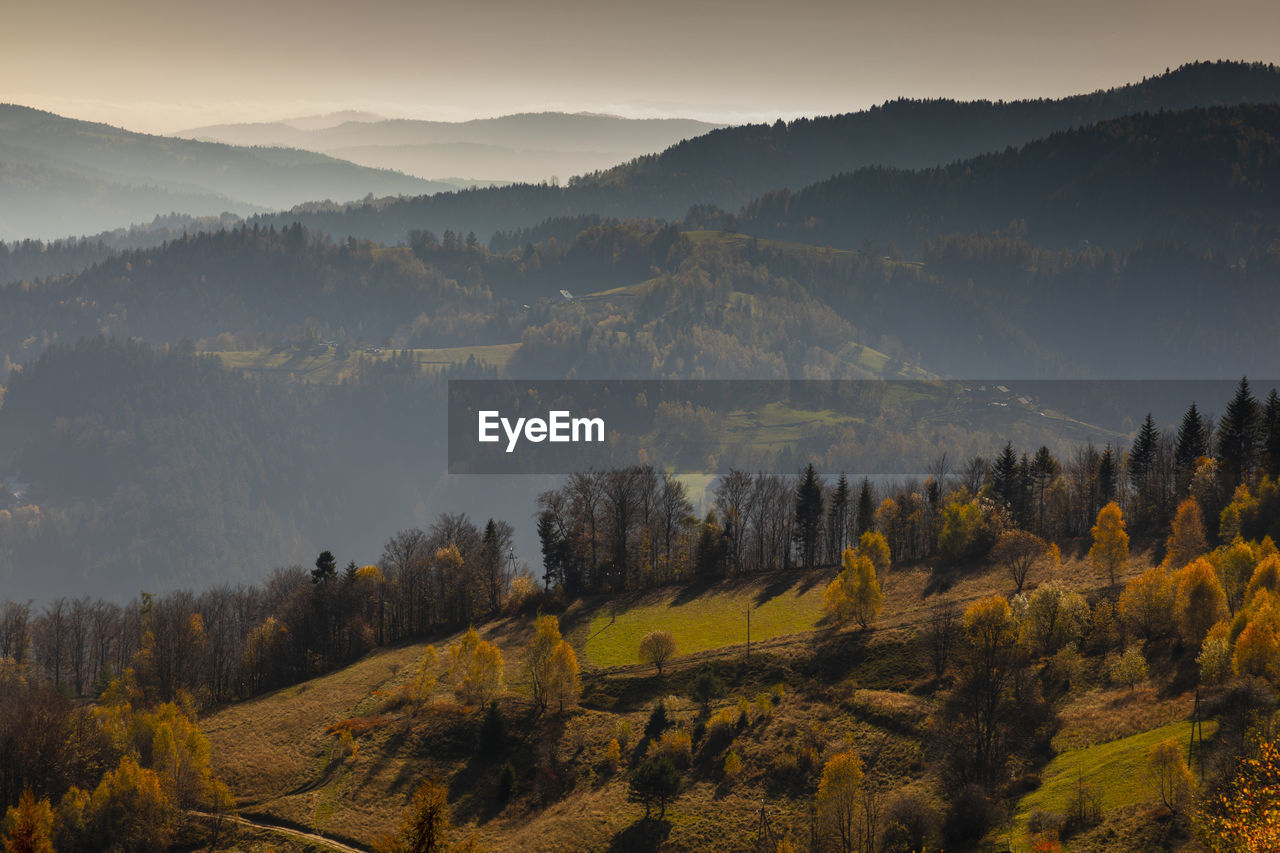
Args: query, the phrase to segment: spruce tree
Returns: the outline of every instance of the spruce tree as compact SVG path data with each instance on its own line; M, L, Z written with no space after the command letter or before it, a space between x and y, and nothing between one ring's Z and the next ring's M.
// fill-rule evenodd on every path
M806 467L796 488L794 520L795 522L794 537L799 547L802 566L806 569L814 568L817 558L817 548L823 513L822 486L814 466L811 462Z
M849 540L849 517L851 493L847 477L842 472L831 497L827 515L828 562L837 562Z
M873 527L874 519L875 505L869 478L864 477L861 484L857 508L857 533L859 537Z
M1194 467L1196 460L1207 455L1209 451L1207 426L1194 401L1193 401L1183 418L1178 431L1175 458L1179 472L1190 472Z
M1097 473L1098 497L1104 504L1114 499L1117 491L1117 468L1115 454L1111 445L1107 444L1099 459Z
M1256 461L1259 439L1261 414L1259 405L1251 394L1246 377L1241 379L1234 397L1228 405L1218 428L1218 455L1220 470L1226 494L1231 494L1237 485L1247 480Z
M1280 397L1273 387L1268 396L1263 416L1264 430L1264 461L1266 473L1274 480L1280 479Z

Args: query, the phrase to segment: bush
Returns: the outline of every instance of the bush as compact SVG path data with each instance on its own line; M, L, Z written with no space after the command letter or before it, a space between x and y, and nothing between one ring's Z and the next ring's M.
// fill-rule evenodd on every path
M736 750L730 750L725 759L723 765L723 771L725 779L730 782L735 782L741 774L743 769L743 764L741 759Z
M655 706L646 724L644 731L645 736L652 740L660 736L671 724L667 712L665 703L660 701Z
M915 853L919 851L937 849L939 845L939 808L922 795L910 792L903 792L895 795L886 803L884 814L884 833L882 839L882 849L887 853Z
M479 730L477 747L480 753L484 755L495 755L500 754L506 744L505 722L501 712L496 703L490 703L487 708Z
M960 789L950 803L944 825L944 833L948 842L956 846L966 846L984 836L999 820L998 809L979 785L972 784Z
M682 729L665 732L660 739L651 742L648 749L647 758L652 759L662 757L668 758L677 767L682 769L690 766L692 755L692 746L690 733Z

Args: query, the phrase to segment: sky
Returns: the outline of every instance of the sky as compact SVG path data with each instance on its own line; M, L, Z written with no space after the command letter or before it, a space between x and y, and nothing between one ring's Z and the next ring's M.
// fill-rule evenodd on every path
M835 0L652 0L622 4L576 0L367 1L359 4L332 0L229 0L200 4L155 0L20 0L6 11L0 38L0 100L158 134L220 122L270 120L352 108L399 117L457 120L539 110L590 111L637 117L683 116L725 123L846 112L897 97L1011 98L1066 95L1131 82L1197 58L1280 61L1280 3L1273 0L1060 2L989 0L842 2Z

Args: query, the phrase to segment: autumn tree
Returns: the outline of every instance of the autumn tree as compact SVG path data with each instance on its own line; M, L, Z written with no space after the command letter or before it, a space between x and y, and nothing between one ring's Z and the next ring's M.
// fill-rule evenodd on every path
M6 853L54 853L53 840L54 811L48 799L37 800L29 788L22 795L17 806L10 807L0 824L0 843Z
M863 629L877 616L882 606L883 598L873 562L870 558L850 548L845 550L843 557L843 570L827 587L824 593L824 601L827 610L838 623L846 623L855 619Z
M480 638L475 628L469 628L462 638L449 647L449 672L455 683L455 692L462 701L484 705L495 695L501 691L503 683L503 658L497 646Z
M859 812L862 798L864 773L861 759L850 750L836 754L826 762L820 779L816 802L819 821L827 836L835 841L838 849L844 853L851 853L860 849Z
M449 849L449 836L452 828L447 789L433 778L427 778L414 791L412 803L403 815L399 830L395 835L384 837L377 846L380 853L440 853Z
M549 664L549 689L547 695L548 700L557 704L559 710L563 711L566 707L577 703L581 690L581 683L579 666L575 651L567 641L561 640L554 649Z
M1225 853L1251 853L1280 850L1280 746L1273 740L1264 740L1257 745L1255 753L1244 757L1239 763L1233 776L1221 792L1204 800L1196 815L1195 823L1199 837L1208 849Z
M1146 777L1148 784L1171 813L1180 813L1186 806L1195 787L1195 781L1189 769L1179 741L1174 738L1169 738L1153 746L1148 753L1146 772Z
M1178 574L1177 589L1175 603L1175 619L1181 636L1187 647L1195 649L1200 647L1209 628L1227 615L1226 597L1213 566L1207 559L1200 557L1187 564Z
M1114 682L1127 686L1131 691L1140 683L1146 680L1148 676L1148 664L1139 646L1135 645L1129 647L1117 658L1110 671L1110 676Z
M1120 507L1115 501L1108 503L1099 510L1095 525L1091 528L1092 542L1088 555L1091 564L1096 571L1106 572L1111 587L1115 587L1119 574L1123 571L1129 560L1129 539Z
M677 649L675 638L669 632L662 630L654 630L645 635L642 639L639 646L639 658L641 662L653 665L657 670L659 676L661 676L663 667L668 660L675 656Z
M1193 498L1186 498L1179 504L1171 526L1171 531L1166 541L1165 565L1173 569L1180 569L1209 550L1205 534L1202 512L1198 501Z
M1016 592L1021 592L1030 571L1035 562L1049 552L1049 545L1038 536L1027 531L1015 529L1006 531L1001 535L992 551L992 560L1005 567L1016 584Z
M1167 570L1161 566L1155 566L1129 581L1118 599L1117 611L1121 618L1148 640L1157 638L1168 632L1172 622L1174 599L1173 582Z

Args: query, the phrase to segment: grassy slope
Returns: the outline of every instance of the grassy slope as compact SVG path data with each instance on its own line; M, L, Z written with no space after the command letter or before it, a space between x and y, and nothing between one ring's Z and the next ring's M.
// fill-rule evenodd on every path
M925 595L929 574L920 568L896 568L885 580L886 610L874 631L834 630L819 624L821 592L830 570L725 581L710 587L660 590L630 598L611 627L608 601L582 602L562 617L565 634L576 645L584 671L584 706L562 715L531 717L520 657L531 628L529 618L498 620L481 631L504 650L507 690L501 702L513 738L500 758L476 757L474 746L479 714L460 708L442 686L430 711L412 715L388 700L422 658L425 643L381 650L338 672L213 712L204 721L218 769L246 814L261 814L367 845L394 828L415 784L426 774L448 780L455 820L488 850L602 850L644 842L647 832L661 835L669 849L741 849L754 842L762 800L775 830L807 838L808 807L822 762L850 744L865 758L870 779L888 788L926 784L937 772L927 755L926 722L936 705L912 690L928 676L910 640L939 594L963 603L1011 587L1000 572L965 576L944 593ZM641 823L642 808L627 801L626 771L650 708L662 696L688 697L694 670L704 664L715 666L730 688L715 708L732 708L781 683L786 695L769 716L756 715L733 742L746 767L737 784L725 784L720 771L726 748L698 754L681 797L668 809L666 822ZM639 635L659 627L677 632L682 652L660 679L650 666L634 663ZM334 756L329 725L359 715L370 723L353 757ZM494 803L498 771L508 757L520 770L517 799L503 809ZM604 762L604 747L625 721L634 732L621 771L610 772ZM1088 566L1071 559L1060 570L1065 582L1083 587L1098 583ZM742 662L742 608L755 603L751 665ZM698 711L683 697L675 716L691 727ZM811 767L795 756L812 746L816 760Z
M1022 798L1015 810L1012 837L1026 850L1032 841L1027 833L1027 822L1032 812L1037 810L1068 815L1079 779L1094 786L1100 794L1103 814L1127 807L1152 802L1156 798L1145 780L1147 754L1157 744L1171 737L1186 745L1190 730L1188 721L1176 721L1129 736L1077 749L1068 750L1057 755L1042 772L1043 783L1037 790ZM1204 736L1209 739L1216 730L1217 723L1210 721L1204 724Z

